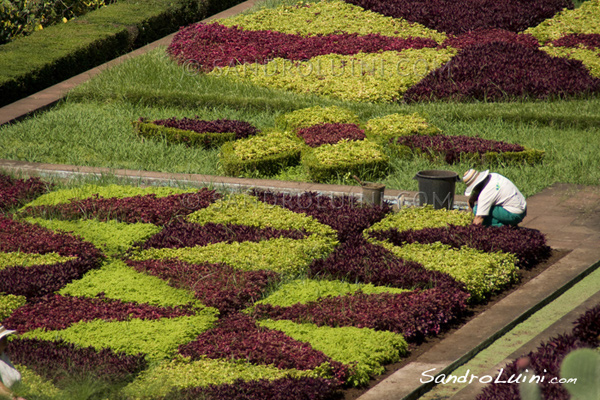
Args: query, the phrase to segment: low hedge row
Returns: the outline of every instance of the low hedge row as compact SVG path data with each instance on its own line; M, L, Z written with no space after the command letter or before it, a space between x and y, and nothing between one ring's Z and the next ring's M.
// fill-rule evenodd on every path
M214 0L121 0L116 3L90 12L67 23L55 25L1 46L0 51L0 106L5 105L105 62L136 48L165 36L181 26L201 19L208 15L208 11L217 12L240 1L221 2Z
M383 143L388 143L390 139L403 136L412 135L432 135L441 132L437 127L429 123L421 116L416 113L404 115L402 114L392 114L369 120L366 125L368 138L372 140Z

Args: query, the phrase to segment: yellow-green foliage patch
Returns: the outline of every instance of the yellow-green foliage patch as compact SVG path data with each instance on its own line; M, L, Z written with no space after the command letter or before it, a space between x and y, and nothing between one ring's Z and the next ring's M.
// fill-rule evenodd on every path
M183 305L194 303L201 307L192 293L183 289L177 289L170 286L163 280L157 277L138 272L120 260L114 259L106 262L100 269L89 271L82 279L72 282L58 292L63 295L86 297L94 297L103 292L107 298L119 299L128 302L145 303L157 306L167 307Z
M5 295L0 293L0 325L2 320L10 316L14 310L15 310L26 303L26 298L23 296L18 296L9 294Z
M199 311L197 315L173 318L164 318L157 320L148 320L134 319L127 321L117 321L109 322L101 320L76 323L63 330L53 331L46 331L42 328L27 332L22 337L46 340L53 340L62 339L66 341L83 347L91 346L97 349L109 348L117 352L122 352L132 355L144 353L149 360L163 360L174 356L177 352L178 346L194 340L198 335L211 328L217 319L217 309L206 308Z
M542 43L558 39L569 34L600 34L600 0L589 0L584 2L580 7L571 10L565 9L557 14L552 18L546 20L535 27L527 29L524 33L528 33L533 35Z
M374 33L389 36L406 38L411 37L424 37L431 38L440 43L445 40L446 35L417 23L411 23L401 18L388 17L339 0L330 0L314 3L307 3L299 2L294 6L282 6L277 8L263 9L253 13L243 14L227 19L217 20L222 24L228 26L236 25L246 30L271 30L291 34L307 36L337 34L341 32L354 33L365 35Z
M21 381L15 390L13 386L15 393L22 397L29 399L38 399L43 400L60 398L61 391L51 382L43 378L32 370L22 365L15 365L15 368L21 373Z
M400 231L411 230L418 230L426 228L434 228L452 225L465 226L471 224L473 217L470 213L458 210L434 209L432 205L428 205L421 207L404 207L399 212L388 214L384 219L368 228L365 232L386 230L394 228Z
M320 124L330 123L353 124L360 124L358 116L351 111L347 109L335 106L324 107L322 106L314 106L316 107L305 108L281 115L276 119L276 125L282 129L292 131Z
M48 220L41 218L26 218L28 222L34 223L55 231L69 232L82 237L104 251L107 255L115 255L128 249L135 243L146 240L161 230L161 228L152 224L140 223L130 224L111 220L106 222L102 222L95 220L78 220L74 221Z
M86 184L75 188L58 190L42 195L24 206L23 208L42 205L55 205L69 202L73 199L81 200L97 194L99 197L108 198L121 198L132 197L138 195L143 195L154 194L158 197L166 197L173 194L196 192L198 189L182 189L170 187L142 187L112 184L104 186L91 184Z
M429 73L448 61L456 54L456 50L451 48L437 49L426 48L422 49L408 49L400 52L390 51L376 53L349 55L331 54L314 57L306 61L292 61L281 58L277 58L264 65L260 64L215 68L210 74L216 76L228 76L234 79L248 80L258 85L287 90L303 94L307 93L345 100L368 102L394 102L401 99L405 91L420 81Z
M600 49L575 48L563 47L545 46L540 49L553 56L573 59L581 61L589 71L592 76L600 78ZM600 25L600 18L598 22Z
M298 303L304 304L311 301L315 301L321 297L334 296L339 296L348 294L352 294L360 290L364 293L370 294L387 293L401 293L408 290L381 286L376 286L372 284L353 284L348 282L327 280L297 279L284 284L279 287L266 298L255 303L256 304L270 304L278 306L285 307Z
M334 360L352 366L351 375L348 379L348 383L355 386L367 385L371 377L382 374L385 370L383 365L399 361L401 356L406 354L408 345L401 334L385 331L376 331L369 328L317 326L309 323L301 324L286 320L273 321L269 320L262 320L259 325L282 331L291 337L297 340L310 343L311 347L324 353Z
M441 132L438 128L428 122L421 116L417 113L411 114L392 114L369 120L366 125L368 137L379 142L387 142L391 139L397 137L411 135L431 135Z
M380 244L387 248L397 256L406 260L415 261L421 264L427 269L443 272L448 274L458 281L464 283L467 290L472 296L471 301L478 302L503 289L508 285L516 281L517 277L516 257L512 254L499 252L489 253L467 247L456 249L440 243L426 244L413 243L400 246L395 246L384 242Z
M162 363L141 373L138 378L122 390L128 399L140 400L161 398L174 388L203 387L214 385L230 384L240 379L247 381L264 379L273 380L288 377L312 376L315 372L309 371L300 371L292 369L279 369L273 366L255 365L242 360L234 361L204 358L194 361L179 356L173 360Z
M44 254L17 252L0 252L0 270L16 266L24 266L26 267L36 265L50 265L64 262L76 259L75 257L60 256L58 253L52 252Z

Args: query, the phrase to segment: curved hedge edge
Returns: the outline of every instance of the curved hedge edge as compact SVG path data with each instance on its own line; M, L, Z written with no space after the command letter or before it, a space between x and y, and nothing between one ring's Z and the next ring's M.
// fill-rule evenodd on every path
M181 26L207 17L242 2L244 0L230 0L222 2L215 0L156 0L165 2L162 12L141 20L126 14L121 10L112 18L114 7L131 7L134 11L140 7L137 3L129 5L123 1L90 12L80 18L83 23L71 23L55 25L24 38L35 45L24 46L17 40L2 46L3 58L8 52L7 48L16 47L14 54L18 60L32 60L31 55L42 56L46 61L44 65L33 65L28 72L12 77L0 78L0 107L4 106L99 65L176 31ZM81 36L80 32L83 28L88 29L87 37L94 36L98 38L83 45L78 40L66 56L56 57L56 52L44 46L45 50L41 55L34 43L42 44L52 40L52 35L63 30L62 37ZM9 61L7 68L10 76L11 65ZM59 43L62 47L65 43Z
M241 160L237 155L233 146L233 142L227 142L221 147L220 160L226 175L233 176L238 176L246 172L252 172L257 171L265 175L274 175L282 169L288 167L296 165L300 162L301 154L301 149L290 150L256 159L246 160Z
M364 179L375 179L383 177L388 174L390 166L388 158L380 159L370 159L358 160L352 163L338 163L331 165L324 164L319 161L311 150L306 150L302 152L301 161L308 173L311 180L318 182L323 182L331 179L335 179L339 176L356 175Z
M531 165L535 165L542 162L545 155L545 151L525 147L525 150L520 152L488 152L481 156L471 153L461 153L461 160L465 160L473 164L480 165L505 164L516 165L520 164ZM389 147L397 157L402 158L423 157L428 159L445 158L443 154L432 151L428 152L424 152L419 149L413 149L407 146L394 143L389 143Z
M219 146L226 142L235 140L236 135L234 132L220 133L202 133L157 125L150 122L134 121L132 123L137 134L143 138L156 139L161 138L170 143L177 144L185 144L192 147L201 147L205 149Z

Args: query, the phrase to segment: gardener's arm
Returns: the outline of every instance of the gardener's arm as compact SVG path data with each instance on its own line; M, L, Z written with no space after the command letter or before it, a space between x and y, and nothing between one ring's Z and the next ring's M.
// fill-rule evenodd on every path
M3 399L12 400L26 400L24 399L15 395L0 381L0 399L5 400Z
M474 225L481 225L483 223L484 219L484 217L480 216L475 216L472 223Z

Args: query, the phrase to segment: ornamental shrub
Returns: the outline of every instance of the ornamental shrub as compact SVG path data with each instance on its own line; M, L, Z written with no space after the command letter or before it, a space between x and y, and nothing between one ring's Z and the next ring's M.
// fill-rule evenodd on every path
M237 380L232 383L190 388L171 391L164 400L195 400L199 399L214 400L234 399L247 400L304 400L308 399L315 400L327 400L339 397L338 385L329 379L306 377L291 378L287 377L272 380L260 379L247 381L242 379Z
M539 42L533 35L521 33L520 34L502 29L481 29L483 30L470 31L454 36L450 36L443 42L441 46L449 46L455 48L462 49L474 45L480 45L495 42L501 42L522 44L522 45L535 48L539 47Z
M46 205L27 207L20 211L20 217L40 217L45 218L52 217L65 220L94 219L103 222L114 220L129 223L148 223L158 225L165 225L170 222L179 220L196 210L206 207L217 199L221 197L217 192L204 188L194 193L175 194L158 198L155 194L137 195L133 197L117 198L104 198L97 195L80 200L75 199L68 203L62 203L55 205Z
M194 315L196 311L192 306L159 307L146 304L129 303L100 296L93 298L66 296L56 294L46 296L33 300L14 311L11 316L4 321L8 327L22 333L40 328L48 331L64 329L78 322L84 322L96 320L115 321L126 321L131 319L154 320L162 318L174 318Z
M209 222L203 225L191 223L177 223L171 224L166 227L160 232L153 236L142 245L142 249L157 248L178 248L200 246L217 243L226 243L250 241L257 242L274 238L289 238L298 240L303 239L307 236L305 231L294 230L274 229L270 227L258 228L259 227L231 224L221 224Z
M255 304L269 304L277 306L286 307L291 306L297 303L305 304L312 301L316 301L324 297L332 297L355 293L360 291L366 294L391 293L402 293L407 290L382 286L375 286L369 283L365 284L357 284L335 280L297 279L284 283L278 287L265 298L256 302Z
M262 135L227 143L223 145L219 156L222 167L226 174L232 176L238 176L248 172L250 174L257 173L264 175L272 175L277 173L280 169L295 165L299 162L302 143L284 133L276 132L266 135Z
M386 293L367 295L360 292L352 295L324 298L318 301L286 307L273 306L266 304L257 305L253 312L253 316L259 319L290 320L301 323L313 323L319 326L351 326L400 333L410 342L418 342L427 336L437 334L449 323L459 317L466 307L466 299L470 296L461 290L445 288L441 289L435 288L422 291L418 290L399 294ZM379 317L373 319L374 314ZM427 318L422 317L427 314Z
M26 298L22 296L17 296L9 294L5 295L0 294L0 324L4 325L3 320L11 315L13 311L20 307L26 303Z
M327 258L313 261L310 267L309 276L344 280L350 282L356 282L371 283L375 285L393 287L412 290L418 288L424 289L434 287L446 287L463 289L464 285L455 280L446 273L426 269L416 262L404 260L395 256L388 250L381 246L369 243L363 237L355 237L340 246Z
M391 212L391 206L385 202L381 205L367 204L363 203L353 196L344 195L338 196L324 196L316 192L304 192L300 194L279 193L254 189L251 193L261 201L268 204L283 207L294 212L305 214L312 217L321 223L330 226L337 232L338 240L343 243L351 238L361 234L363 230L382 219L387 214Z
M439 49L423 48L421 49L408 49L400 52L388 51L377 53L362 53L351 55L328 54L314 57L305 61L293 61L278 57L264 65L252 64L244 65L242 69L235 66L212 70L209 75L218 76L228 76L233 79L249 81L257 85L301 93L310 93L343 100L387 103L399 101L406 90L420 81L429 73L449 61L457 50L450 48Z
M175 36L167 51L178 63L183 64L188 68L196 68L209 73L215 68L232 67L247 69L243 64L256 63L253 68L261 69L257 66L277 57L298 61L332 53L347 55L361 53L376 53L382 51L400 51L413 48L435 47L437 44L435 40L427 38L407 38L389 37L371 33L362 37L356 34L340 33L334 35L305 37L266 30L256 31L245 31L235 27L227 27L217 24L206 24L201 23L182 28ZM196 141L202 144L202 137L172 130L168 136L180 135L175 141ZM178 122L174 126L190 125L187 119L185 124ZM161 133L148 131L152 135ZM163 130L163 135L170 132ZM143 129L150 128L144 124Z
M490 29L497 28L515 32L522 31L552 17L563 8L574 8L571 0L536 0L532 1L512 0L497 1L493 0L474 0L467 4L450 0L344 0L347 2L384 15L396 18L404 18L409 21L419 23L431 29L450 34L459 34L480 29Z
M515 228L510 226L496 227L485 227L478 225L458 226L452 225L447 227L427 228L419 230L408 230L400 231L394 228L384 231L374 231L369 233L370 237L377 240L386 241L398 246L413 243L430 244L438 242L457 248L465 246L489 253L500 251L514 254L518 260L517 265L521 268L531 268L549 257L551 253L551 249L547 244L545 236L540 231L526 228Z
M256 271L239 271L230 266L223 264L191 264L176 260L159 261L155 260L147 261L127 261L128 264L136 270L160 278L173 287L192 291L198 299L208 306L217 308L222 316L249 306L261 297L268 287L276 283L279 279L278 275L271 271L260 270Z
M160 227L152 224L142 223L134 223L132 224L110 220L103 222L92 220L85 220L63 221L54 219L50 220L39 218L27 218L25 221L39 225L52 230L74 234L92 243L103 251L105 254L113 256L123 252L131 247L136 243L143 241L160 231Z
M410 115L396 114L392 114L369 120L366 125L367 131L369 138L378 142L387 143L390 139L401 136L414 135L431 135L441 132L438 128L428 122L416 112Z
M471 213L457 210L434 209L432 205L426 205L422 207L404 207L396 213L388 214L385 218L368 229L365 234L369 234L373 231L379 231L391 229L395 229L400 232L407 230L418 230L426 228L444 227L454 225L466 226L471 224L473 217Z
M296 110L279 116L276 120L276 125L283 130L295 131L317 125L329 123L330 124L359 124L359 117L351 111L347 109L335 106L326 107L318 106Z
M338 124L324 123L326 124L315 125L297 130L297 135L302 138L309 147L317 147L324 144L334 144L344 139L349 141L354 140L362 140L366 138L364 131L356 124Z
M564 97L600 91L600 79L592 77L581 62L553 57L540 50L515 43L494 42L486 44L467 47L442 68L435 70L421 81L407 90L403 98L408 102L439 99L449 99L458 101L473 100L497 101L520 98L544 99L557 96Z
M147 363L142 354L134 355L128 355L121 353L117 353L109 349L98 350L91 347L80 347L61 341L48 341L33 339L18 338L10 341L8 349L11 355L11 361L17 364L25 365L44 378L49 380L61 387L61 383L90 377L90 374L95 379L112 384L125 383L132 380L136 375L147 367Z
M251 135L256 135L259 131L248 122L224 119L211 121L199 120L197 116L195 120L186 118L179 119L173 118L148 122L143 117L133 123L135 129L138 135L152 139L155 138L162 138L168 142L177 144L181 143L190 146L207 148L217 147L226 142L237 139L245 138Z
M240 14L231 18L219 20L221 24L228 26L238 26L246 30L268 30L305 36L321 36L337 34L341 32L354 33L361 35L378 34L386 36L407 38L416 37L430 38L440 43L446 38L444 34L425 27L417 23L410 23L400 18L391 18L338 0L330 0L312 3L289 6L284 5L278 8L264 9L248 14Z
M293 339L282 332L257 325L255 321L246 315L234 314L222 320L218 326L203 333L190 343L180 346L179 353L194 360L198 360L207 357L213 359L234 359L244 360L253 364L272 366L282 369L313 370L326 363L330 365L333 370L333 377L343 383L348 373L348 367L331 359L320 351L313 349L310 344Z
M597 22L600 15L600 0L587 0L575 9L564 9L553 17L542 22L538 25L528 29L525 32L535 36L542 44L552 40L556 40L568 34L600 34L600 27Z
M291 321L282 320L276 321L265 320L260 322L261 326L281 331L293 338L300 341L309 343L316 350L321 351L333 359L347 365L352 365L351 373L346 382L353 386L363 386L368 384L371 378L381 374L385 371L384 365L399 361L400 357L407 353L408 345L401 335L393 332L377 331L367 328L343 327L329 327L325 326L319 327L313 324L298 324Z
M376 179L386 175L389 170L389 157L383 153L382 148L377 144L368 140L356 141L349 141L344 139L335 144L325 144L319 147L305 151L302 155L302 163L307 171L311 179L316 182L323 182L341 177L348 176L357 175L362 179Z
M114 299L130 303L143 303L159 307L173 307L194 304L201 307L193 293L184 286L180 289L169 286L168 283L158 277L138 272L120 260L114 259L106 263L99 269L91 271L82 278L67 285L57 293L61 295L93 298L102 295L109 299Z
M388 248L393 254L404 259L420 263L427 269L443 272L448 274L458 281L465 284L466 289L471 295L471 302L480 302L503 289L517 280L517 260L514 255L500 252L488 253L467 247L462 247L458 249L437 242L432 244L422 244L414 243L401 246L394 246L382 243L384 247Z
M52 185L43 181L36 177L33 177L26 180L20 179L15 179L8 175L0 173L0 211L6 211L13 207L17 207L22 205L47 192Z

